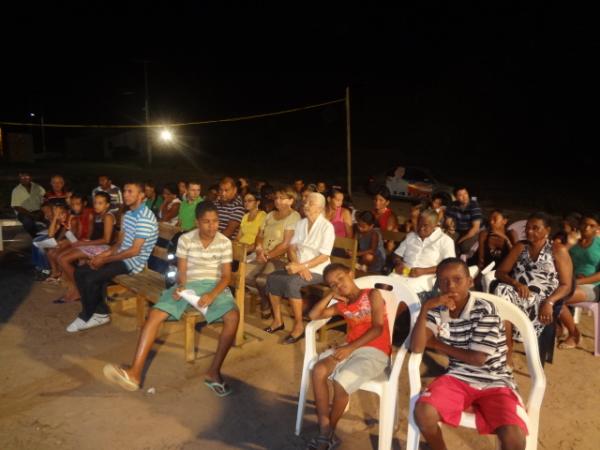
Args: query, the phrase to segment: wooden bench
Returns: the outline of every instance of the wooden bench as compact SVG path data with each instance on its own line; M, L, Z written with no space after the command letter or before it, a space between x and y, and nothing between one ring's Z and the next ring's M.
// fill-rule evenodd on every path
M0 251L4 251L4 242L11 242L16 240L7 240L5 241L3 237L3 227L11 227L22 226L21 222L15 219L0 219Z
M140 328L144 325L149 304L156 304L166 287L165 275L150 269L146 267L142 272L134 275L118 275L112 280L135 295L137 323ZM232 281L230 285L234 290L236 302L240 313L240 320L236 334L235 345L241 345L244 341L244 306L246 263L247 249L246 245L233 242L233 258L234 262L232 274ZM184 324L184 352L186 361L190 362L195 360L195 325L204 318L198 310L190 308L182 317ZM159 228L159 240L152 253L152 257L169 264L173 262L169 257L169 252L164 243L170 241L179 230L175 227L160 223Z
M395 248L397 248L400 243L404 240L407 234L406 232L396 231L391 231L385 230L387 231L380 231L381 233L382 238L384 242L393 241L395 244Z

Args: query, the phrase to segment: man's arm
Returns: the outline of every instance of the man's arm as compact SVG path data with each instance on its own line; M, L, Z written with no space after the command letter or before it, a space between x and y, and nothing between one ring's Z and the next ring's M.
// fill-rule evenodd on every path
M145 242L145 238L135 238L131 247L120 252L117 252L110 255L104 256L100 255L92 259L92 262L98 258L102 258L102 265L112 262L120 261L137 256L140 252Z
M480 228L481 220L472 220L472 225L468 232L456 242L459 244L475 236L479 233Z
M230 220L227 224L226 228L223 230L222 234L226 236L227 238L231 239L231 236L235 234L236 230L240 227L240 222L236 220Z
M221 267L221 276L218 282L213 289L209 292L201 296L200 300L198 302L199 306L204 307L210 305L223 290L228 287L231 281L231 263L224 263Z
M487 359L488 355L483 352L472 350L465 350L453 347L438 340L431 329L427 327L427 316L429 311L440 306L445 306L450 310L455 309L455 295L451 294L445 294L441 296L432 298L425 303L421 309L411 337L411 352L418 353L423 353L426 347L433 349L471 365L480 366L484 364Z

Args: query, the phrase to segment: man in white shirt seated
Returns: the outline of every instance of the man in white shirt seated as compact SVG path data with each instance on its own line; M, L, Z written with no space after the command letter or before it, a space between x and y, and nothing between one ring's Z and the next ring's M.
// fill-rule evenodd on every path
M417 293L431 289L432 282L438 265L444 259L456 256L454 241L438 227L438 214L433 210L426 210L419 216L417 230L409 233L394 254L395 275L400 277Z

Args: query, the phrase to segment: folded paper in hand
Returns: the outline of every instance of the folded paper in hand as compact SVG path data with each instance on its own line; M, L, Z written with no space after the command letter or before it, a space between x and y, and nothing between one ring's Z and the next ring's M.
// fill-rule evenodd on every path
M32 242L34 246L40 249L53 248L57 247L57 241L53 238L49 238L41 241Z
M72 243L77 242L77 238L70 230L66 232L65 237Z
M200 298L194 291L190 289L186 289L186 290L180 292L180 296L184 299L191 305L199 311L205 316L208 309L208 307L201 307L197 304Z

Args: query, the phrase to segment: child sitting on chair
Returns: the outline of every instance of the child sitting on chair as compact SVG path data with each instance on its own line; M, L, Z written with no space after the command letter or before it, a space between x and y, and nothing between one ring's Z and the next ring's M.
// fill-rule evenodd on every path
M507 369L506 360L507 349L504 325L494 305L469 293L469 289L473 284L467 265L459 258L447 258L438 265L437 274L441 295L430 299L423 305L412 333L411 352L421 353L428 347L449 356L448 373L435 379L422 394L415 407L415 419L427 443L434 450L446 448L438 422L442 422L455 427L459 425L463 411L473 406L476 419L476 426L479 434L497 434L503 449L524 449L527 430L524 418L526 414L512 376Z
M319 424L320 434L309 442L308 449L320 450L333 448L339 444L339 440L334 434L335 428L349 401L349 395L358 390L362 384L381 375L389 365L391 350L391 342L384 301L378 289L360 289L354 282L350 269L341 264L333 263L324 268L323 277L332 291L316 304L308 315L312 321L342 315L348 326L347 343L320 355L320 360L315 364L312 374L312 378ZM333 381L333 403L330 410L328 379ZM332 306L327 306L333 297L339 302Z

